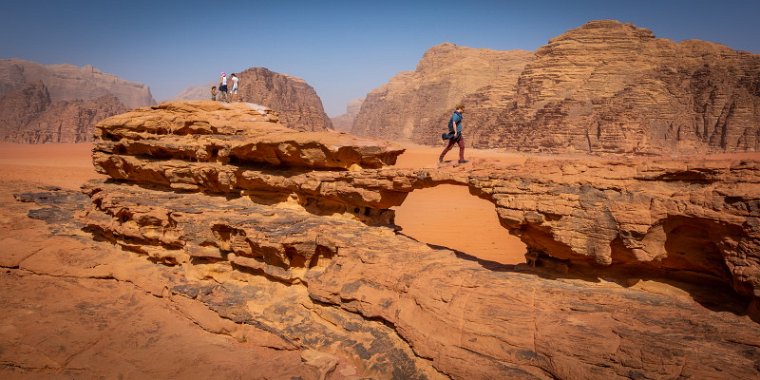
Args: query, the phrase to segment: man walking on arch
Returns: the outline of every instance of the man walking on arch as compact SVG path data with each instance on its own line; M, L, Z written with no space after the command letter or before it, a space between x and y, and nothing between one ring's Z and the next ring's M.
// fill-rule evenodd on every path
M443 162L444 157L447 153L456 143L459 147L459 163L464 163L469 162L464 159L464 149L465 151L464 141L462 135L462 122L464 109L464 105L458 104L448 124L448 143L439 157L439 163Z

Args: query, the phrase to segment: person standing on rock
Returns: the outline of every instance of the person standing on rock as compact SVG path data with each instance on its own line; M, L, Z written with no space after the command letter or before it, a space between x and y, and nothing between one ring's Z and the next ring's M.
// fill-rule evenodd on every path
M447 145L439 156L439 163L442 163L447 152L452 149L456 143L459 147L459 164L469 162L464 159L464 149L465 151L464 141L462 135L462 125L464 105L456 105L455 111L450 119L448 124L449 136Z
M235 73L232 73L231 76L232 84L231 97L235 100L239 100L237 96L238 92L238 85L239 79Z
M219 90L220 92L220 98L222 98L218 100L222 100L226 102L229 102L228 84L227 85L228 79L225 72L222 72L221 74Z

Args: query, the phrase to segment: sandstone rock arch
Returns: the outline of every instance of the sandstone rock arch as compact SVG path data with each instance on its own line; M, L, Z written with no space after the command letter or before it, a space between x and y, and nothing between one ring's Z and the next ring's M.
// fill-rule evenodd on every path
M98 124L99 142L93 154L96 170L116 180L172 190L169 199L150 205L122 194L117 184L99 184L89 190L99 210L118 218L126 207L134 226L119 220L100 224L102 230L117 229L115 235L169 247L181 247L162 259L159 250L147 253L168 262L179 262L195 256L221 260L259 270L284 281L304 281L310 264L338 254L341 246L329 232L300 236L287 226L326 224L325 231L359 231L348 222L355 219L373 227L393 226L393 206L401 205L410 191L446 184L466 185L471 193L493 203L502 225L521 238L530 250L571 262L592 264L598 269L633 263L653 268L689 270L716 276L731 284L738 293L756 299L760 290L760 186L760 165L757 161L728 159L679 161L664 159L532 159L520 165L498 166L477 163L474 168L402 169L389 167L403 151L380 142L331 133L299 133L278 125L276 113L244 104L222 104L211 102L168 103L115 117ZM210 209L180 212L190 197L182 192L224 195L227 202L217 206L204 197L196 200ZM206 225L226 225L238 238L226 241L215 238ZM254 228L239 215L260 215L264 227ZM195 211L203 215L182 226L181 219ZM259 205L277 206L283 220L278 220L271 209ZM698 226L703 233L688 233L689 226ZM392 233L391 229L379 229L380 233ZM339 216L327 222L326 215Z

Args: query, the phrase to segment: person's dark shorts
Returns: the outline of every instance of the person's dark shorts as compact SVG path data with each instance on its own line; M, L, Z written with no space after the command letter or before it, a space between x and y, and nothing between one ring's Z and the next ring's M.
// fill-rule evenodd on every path
M226 85L221 85L220 87L220 91L226 93L228 92L228 86Z

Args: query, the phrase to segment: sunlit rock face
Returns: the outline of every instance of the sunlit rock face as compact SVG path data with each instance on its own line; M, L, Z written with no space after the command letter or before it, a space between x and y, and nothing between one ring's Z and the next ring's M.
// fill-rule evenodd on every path
M314 89L305 80L292 76L275 72L261 67L254 67L238 73L240 79L239 92L239 100L264 105L278 112L280 116L280 123L292 129L307 131L324 131L333 127L330 119L325 112L321 100ZM231 82L228 88L232 89Z

